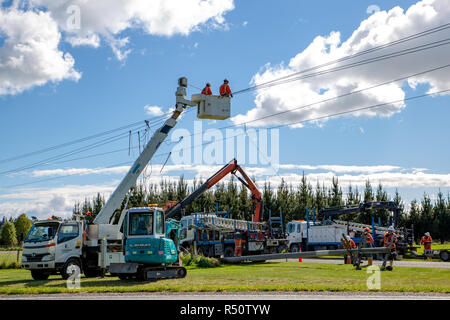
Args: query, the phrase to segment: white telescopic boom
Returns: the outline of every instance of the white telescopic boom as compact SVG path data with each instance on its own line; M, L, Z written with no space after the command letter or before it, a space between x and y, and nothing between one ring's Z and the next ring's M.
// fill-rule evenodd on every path
M188 105L192 106L196 104L184 98L186 93L187 80L181 80L186 78L181 78L179 81L179 86L176 93L177 99L176 109L171 117L164 124L161 128L154 133L151 139L145 147L143 151L131 167L127 174L113 193L105 205L94 220L94 223L99 224L109 224L114 212L120 207L123 200L129 190L135 185L140 174L152 158L162 143L167 137L169 132L177 123L178 118L184 110L185 106Z

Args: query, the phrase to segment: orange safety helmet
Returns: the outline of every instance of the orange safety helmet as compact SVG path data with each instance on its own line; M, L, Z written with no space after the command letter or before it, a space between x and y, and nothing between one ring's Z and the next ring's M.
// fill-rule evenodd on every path
M364 231L370 232L370 230L367 226L365 229L364 227Z

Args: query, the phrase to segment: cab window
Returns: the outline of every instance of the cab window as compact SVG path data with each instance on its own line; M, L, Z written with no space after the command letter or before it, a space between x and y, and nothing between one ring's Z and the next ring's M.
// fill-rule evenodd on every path
M288 226L288 233L293 233L295 231L295 227L294 224L290 223Z
M301 224L298 224L297 227L297 233L300 233Z
M151 212L132 212L131 214L130 212L129 223L129 235L133 236L134 235L152 235L153 233L153 213Z
M155 233L158 234L164 234L164 216L162 212L160 211L156 211L155 214Z
M79 233L79 230L78 225L74 224L69 224L67 225L61 225L60 229L58 233L58 240L57 238L58 243L61 243L69 241L74 239L78 237Z

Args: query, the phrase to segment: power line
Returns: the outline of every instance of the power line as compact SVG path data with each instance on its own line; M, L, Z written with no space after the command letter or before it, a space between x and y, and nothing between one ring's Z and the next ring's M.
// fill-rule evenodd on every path
M450 92L450 89L443 90L432 92L407 98L369 106L354 109L335 113L313 118L297 121L287 124L283 124L275 126L269 127L266 129L273 129L288 126L321 120L338 116L340 115L349 114L360 111L377 108L392 104L423 98L429 96ZM13 188L26 185L38 183L61 178L73 176L78 174L73 174L69 175L61 176L22 184L3 187L4 189L8 188ZM247 133L242 133L233 136L215 140L213 141L191 146L190 149L207 145L220 141L226 140L238 136L242 135ZM170 154L165 152L164 154L160 154L154 157ZM108 168L123 165L123 164L118 164L113 166L107 167ZM131 163L130 162L126 162L125 164Z
M125 138L129 137L129 133L128 131L112 137L110 137L105 139L98 142L69 151L43 160L21 167L1 172L0 171L0 175L5 175L13 173L16 173L30 169L49 165L53 164L64 163L70 162L76 160L80 160L90 158L97 156L105 155L125 150L129 150L129 148L120 149L115 151L100 153L101 154L92 155L75 159L65 160L67 161L54 162L54 161L66 158L70 156L78 154L95 148L103 146L110 143L118 141ZM146 126L137 127L136 130L145 129L147 130ZM165 122L165 119L159 121L159 125ZM185 112L186 113L192 112L194 110L192 109ZM137 149L137 147L133 147L132 150ZM155 127L157 123L151 125ZM137 135L137 132L132 135Z
M345 65L309 74L288 79L265 85L260 85L257 87L252 87L255 89L266 89L275 86L291 82L314 77L331 73L365 65L372 63L394 58L423 51L436 48L442 46L450 44L450 38L445 39L423 45L413 47L395 52L355 62Z
M99 137L113 133L119 131L131 128L142 124L143 120L138 122L137 122L117 128L106 131L96 134L57 145L50 147L38 150L28 153L13 157L0 160L0 164L13 161L32 156L38 154L44 153L75 144L79 143ZM149 123L160 121L159 119L166 118L167 114L164 115L148 119Z
M75 154L90 150L94 148L108 144L119 140L128 137L129 133L127 131L126 133L122 133L118 135L104 139L98 142L96 142L87 146L84 146L68 152L39 161L35 163L14 169L9 170L1 172L0 171L0 175L4 175L8 174L15 173L29 169L34 168L43 164L45 164L51 161L62 159Z
M261 86L263 86L287 79L300 74L315 70L334 64L354 58L360 56L371 53L393 46L425 36L450 28L450 23L448 23L443 25L432 28L394 41L381 45L350 55L315 66L295 73L257 85L244 89L235 92L234 95L257 89Z
M337 96L318 101L308 104L299 106L283 111L271 114L266 116L236 124L220 127L216 129L220 130L242 126L269 118L306 108L316 105L331 101L340 99L349 96L373 89L379 87L411 78L450 67L450 64L447 64L423 71L416 73L410 74L406 76L392 80L384 82L371 86L361 89L353 91ZM185 138L190 137L200 134L198 133L193 133L183 137Z

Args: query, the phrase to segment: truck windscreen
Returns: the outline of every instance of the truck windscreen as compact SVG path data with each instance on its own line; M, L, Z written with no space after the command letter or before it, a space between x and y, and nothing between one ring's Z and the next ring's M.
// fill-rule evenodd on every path
M59 224L57 223L49 223L51 222L47 223L34 224L31 228L25 240L25 242L39 242L51 240L53 239L58 229Z

